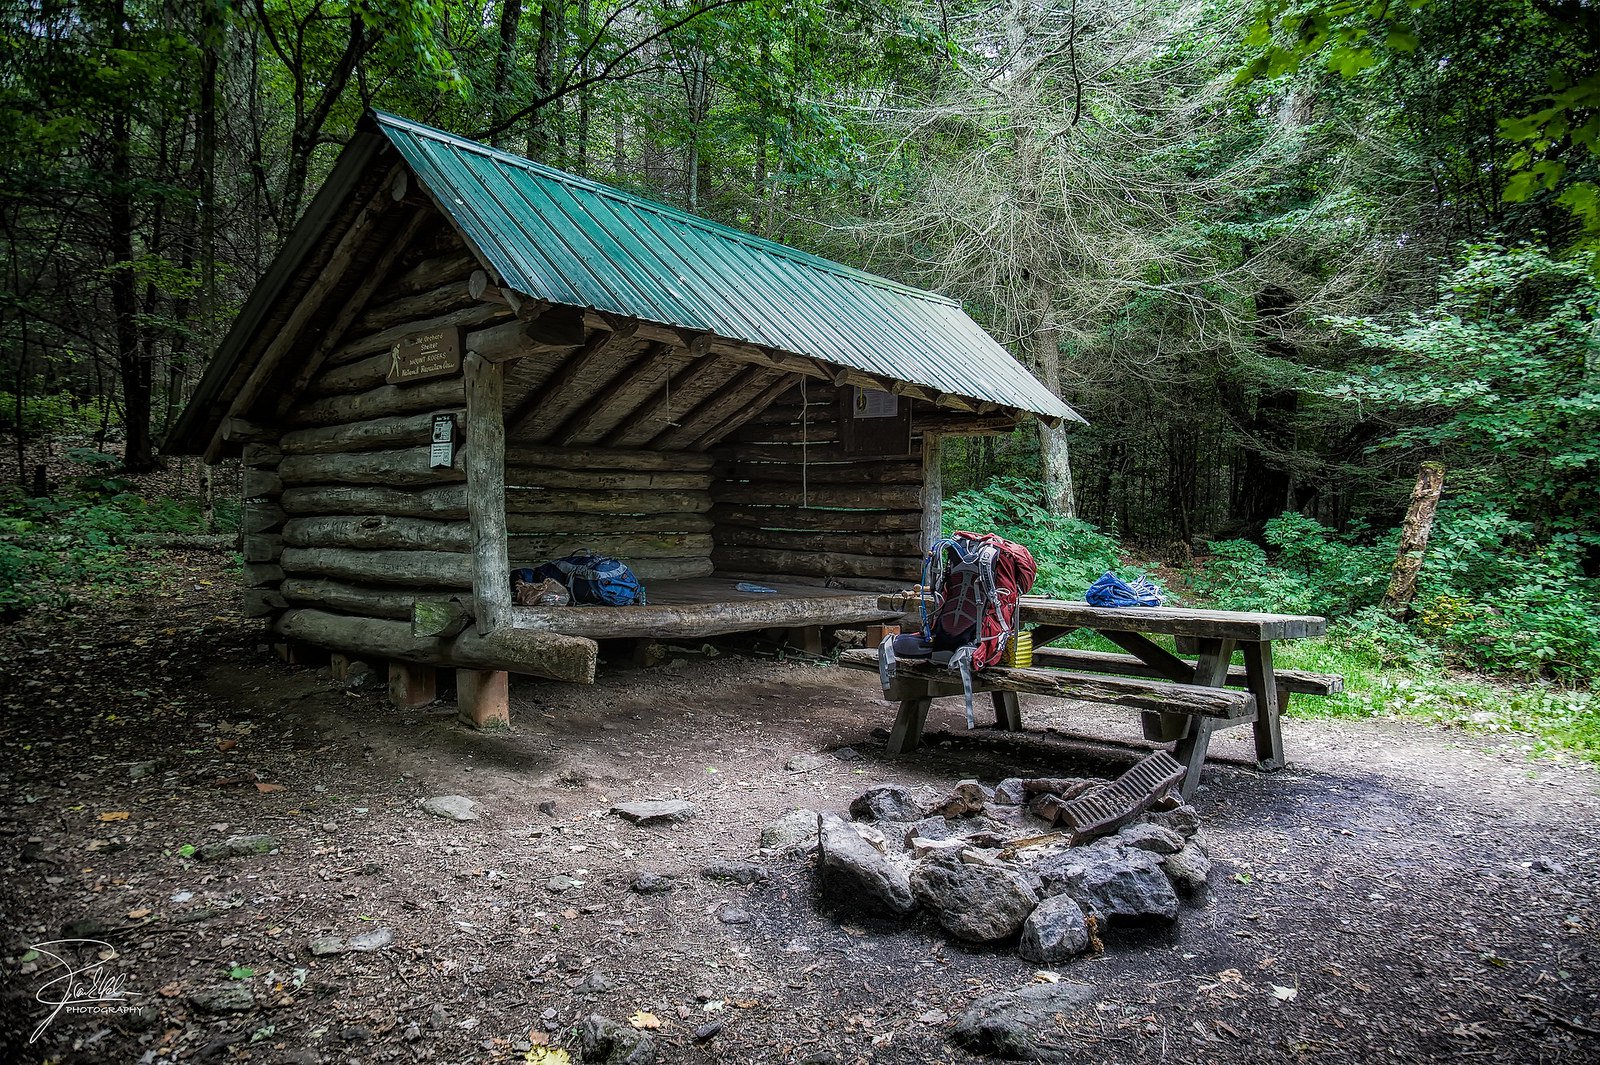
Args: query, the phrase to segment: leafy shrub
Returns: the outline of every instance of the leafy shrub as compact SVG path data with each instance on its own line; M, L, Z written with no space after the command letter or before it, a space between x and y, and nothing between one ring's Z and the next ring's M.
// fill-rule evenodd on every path
M1264 537L1277 554L1270 558L1266 549L1247 541L1221 541L1211 544L1214 557L1190 577L1195 594L1208 604L1227 609L1256 610L1342 617L1377 603L1385 589L1394 552L1392 534L1373 544L1362 544L1355 535L1343 536L1302 514L1287 513L1266 523Z
M1045 508L1039 483L1014 476L994 480L984 487L958 493L943 503L943 524L946 535L956 530L992 532L1029 548L1039 566L1033 594L1065 599L1081 599L1087 587L1108 570L1117 570L1120 564L1117 541L1087 522L1050 515ZM1137 567L1122 575L1145 575Z
M0 494L0 616L15 616L36 605L67 603L75 589L95 585L102 591L141 589L148 578L145 568L131 563L126 548L135 537L152 532L199 532L199 508L194 499L144 498L131 491L129 483L119 475L115 457L77 450L69 455L84 468L55 497L31 498L12 488Z
M103 412L98 404L83 401L68 393L24 395L19 418L15 392L0 391L0 430L16 430L20 426L23 431L32 434L88 434L100 431ZM109 425L115 426L118 422L113 411Z

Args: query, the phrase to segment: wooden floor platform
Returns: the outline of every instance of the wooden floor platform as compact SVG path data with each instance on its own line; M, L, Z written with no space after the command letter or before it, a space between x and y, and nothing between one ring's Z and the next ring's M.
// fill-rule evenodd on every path
M705 578L646 581L647 605L619 607L589 606L543 607L514 607L511 615L513 628L598 639L621 638L695 638L780 627L837 626L882 621L899 616L899 611L878 606L878 592L711 575ZM747 582L776 590L771 593L743 591L735 586Z

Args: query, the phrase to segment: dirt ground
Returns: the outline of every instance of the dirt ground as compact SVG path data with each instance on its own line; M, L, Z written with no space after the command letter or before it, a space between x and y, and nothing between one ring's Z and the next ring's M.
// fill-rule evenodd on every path
M448 701L408 712L388 707L380 679L353 693L313 666L284 666L269 654L258 626L235 617L217 558L192 555L163 595L33 616L0 632L6 680L0 697L1 1037L7 1060L74 1062L486 1062L527 1060L545 1040L563 1046L583 1016L653 1014L659 1062L960 1062L974 1060L946 1040L952 1022L975 997L1038 979L1012 952L956 946L925 925L875 923L818 912L810 857L764 859L769 879L745 888L699 876L708 861L757 857L759 828L794 806L841 810L866 784L890 780L937 794L961 777L1117 772L1136 753L1131 715L1024 700L1029 725L1060 730L1025 739L966 732L956 703L933 710L949 739L903 761L885 759L880 731L892 717L867 676L826 666L686 653L647 671L610 665L594 688L513 681L513 731L478 735L456 725ZM1096 1005L1062 1018L1062 1042L1082 1061L1406 1060L1593 1061L1600 1057L1599 776L1591 766L1527 760L1511 745L1401 722L1289 722L1289 769L1259 776L1248 762L1248 729L1223 734L1196 801L1214 866L1210 905L1186 909L1175 929L1109 936L1106 952L1060 967L1060 977L1093 984ZM136 1010L111 1016L60 1014L29 1040L50 1010L35 997L58 968L28 946L61 938L102 939L117 950L106 966ZM607 812L624 799L688 798L699 814L681 825L638 829ZM256 832L274 836L278 851L200 863L186 849ZM389 930L392 947L313 958L310 938ZM482 818L458 823L421 813L418 799L447 793L477 799ZM190 997L218 986L254 1001L236 1012L205 1012ZM670 894L639 896L628 885L641 870L672 878ZM783 763L798 753L822 754L822 768L791 773ZM1093 734L1124 745L1074 743L1064 733ZM557 895L546 884L556 873L580 882ZM730 901L749 919L724 923Z

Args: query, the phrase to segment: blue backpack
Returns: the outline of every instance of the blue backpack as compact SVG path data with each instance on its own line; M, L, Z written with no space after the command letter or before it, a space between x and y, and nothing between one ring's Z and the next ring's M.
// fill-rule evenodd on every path
M573 605L600 605L611 606L644 605L646 601L645 589L634 573L620 560L584 550L542 565L523 578L531 582L553 579L567 586Z

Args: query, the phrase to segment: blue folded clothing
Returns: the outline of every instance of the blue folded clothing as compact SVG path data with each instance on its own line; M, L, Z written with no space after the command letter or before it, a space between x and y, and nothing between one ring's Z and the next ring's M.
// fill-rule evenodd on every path
M1108 571L1088 588L1085 595L1086 602L1096 607L1156 607L1162 605L1161 592L1148 580L1140 579L1130 584Z

